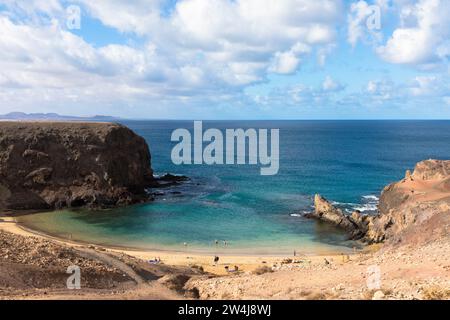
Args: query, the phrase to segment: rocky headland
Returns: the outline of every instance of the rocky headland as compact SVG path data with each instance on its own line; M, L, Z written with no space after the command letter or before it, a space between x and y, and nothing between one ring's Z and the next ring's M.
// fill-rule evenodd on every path
M50 122L0 122L0 210L40 210L82 206L96 208L110 207L131 204L148 200L149 196L145 189L155 185L156 181L153 176L149 147L143 138L124 126L112 123Z
M309 216L332 224L349 232L351 239L361 240L367 243L378 243L382 242L397 243L411 239L428 241L449 234L450 218L450 161L436 160L427 160L418 163L412 174L408 169L404 179L386 186L382 191L379 202L377 215L360 214L357 210L350 215L345 214L320 195L314 195L315 210Z

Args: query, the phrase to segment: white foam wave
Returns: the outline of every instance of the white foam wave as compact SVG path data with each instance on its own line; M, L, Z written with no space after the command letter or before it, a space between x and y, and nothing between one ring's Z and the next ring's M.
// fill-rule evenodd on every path
M375 201L379 201L379 197L375 195L366 195L362 197L363 199Z
M369 203L367 204L362 205L352 208L355 210L357 210L361 212L371 211L375 211L377 210L377 206L378 205Z
M358 203L353 203L347 202L349 203L343 202L332 201L331 204L335 206L356 206L360 204Z
M307 210L302 210L301 213L294 213L290 214L290 216L295 217L301 217L305 215L306 214L308 214L312 212Z

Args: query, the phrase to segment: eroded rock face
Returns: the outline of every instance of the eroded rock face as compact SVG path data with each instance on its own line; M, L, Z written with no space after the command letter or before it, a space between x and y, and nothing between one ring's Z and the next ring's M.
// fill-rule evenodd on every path
M425 180L441 179L442 180L450 178L450 160L435 160L432 159L428 160L422 161L416 164L414 171L411 178L415 178Z
M321 220L331 223L348 231L353 239L360 239L369 243L378 243L389 239L391 243L399 243L403 241L419 243L429 241L435 237L448 236L450 231L450 160L428 160L417 163L413 174L408 169L404 179L386 186L381 193L378 209L379 213L375 216L364 215L356 211L350 216L344 214L341 210L336 208L328 201L319 195L315 196L315 211L312 216Z
M391 239L394 241L401 241L402 238L411 236L420 229L431 223L435 224L435 234L439 233L444 230L448 233L450 213L450 160L426 160L417 163L412 174L407 171L405 178L398 182L393 183L384 188L380 196L379 209L379 213L368 237L374 238L373 234L382 235L384 239ZM433 231L428 234L430 240L433 236ZM419 238L419 235L415 235L414 238ZM440 224L435 222L440 220Z
M105 207L129 204L147 200L147 195L144 189L154 184L153 173L150 166L150 151L144 139L122 125L109 123L77 123L63 122L59 123L29 122L0 122L0 209L47 209L84 206L97 207Z

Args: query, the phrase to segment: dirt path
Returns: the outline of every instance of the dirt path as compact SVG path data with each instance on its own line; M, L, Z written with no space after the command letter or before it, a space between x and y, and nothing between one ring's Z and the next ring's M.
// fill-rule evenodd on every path
M143 299L183 299L183 293L175 290L157 280L163 276L181 273L188 277L194 273L190 269L174 268L165 265L149 266L146 262L124 254L103 251L103 248L80 246L67 246L51 239L18 235L0 230L0 268L2 272L0 276L0 300L5 299ZM66 286L67 276L66 272L67 266L77 264L82 271L82 285L80 290L69 290Z
M92 249L80 247L76 249L76 250L80 256L84 257L88 259L97 260L102 262L121 271L135 281L137 285L147 285L147 281L140 276L129 266L123 262L111 255L99 252Z

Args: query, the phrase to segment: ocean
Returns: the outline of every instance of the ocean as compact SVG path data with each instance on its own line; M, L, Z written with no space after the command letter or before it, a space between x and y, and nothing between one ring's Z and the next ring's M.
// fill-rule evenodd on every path
M36 214L20 217L19 221L35 229L61 237L113 246L209 253L214 254L286 254L295 251L307 254L331 252L345 252L361 245L356 242L347 240L345 234L325 224L303 218L302 213L312 210L313 196L318 193L333 201L336 205L349 212L356 209L369 214L375 214L379 194L384 186L403 177L407 169L413 169L416 162L430 158L450 159L450 121L203 121L204 128L230 129L241 128L280 129L280 165L278 174L273 176L261 176L259 165L174 165L171 160L171 150L176 143L170 140L172 131L178 128L193 129L193 121L123 121L124 124L146 139L150 147L154 174L174 173L189 176L191 180L176 187L150 191L156 194L154 202L123 208L94 212L86 210L68 210Z

